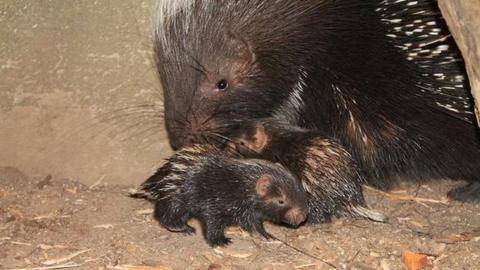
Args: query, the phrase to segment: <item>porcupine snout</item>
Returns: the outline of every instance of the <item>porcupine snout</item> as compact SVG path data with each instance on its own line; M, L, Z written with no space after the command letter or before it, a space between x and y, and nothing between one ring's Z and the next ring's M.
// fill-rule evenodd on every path
M212 128L209 123L205 121L206 117L196 116L186 121L183 121L181 125L179 124L169 129L169 135L172 148L176 150L186 147L192 146L195 144L203 144L208 143L207 131Z
M200 136L194 131L187 127L186 127L182 129L183 130L178 129L173 132L169 132L169 136L170 142L171 145L174 150L178 150L184 147L193 146L196 142L200 143Z
M286 220L288 224L296 227L298 226L306 220L307 216L304 210L301 209L297 207L295 207L286 212L285 216L285 220Z

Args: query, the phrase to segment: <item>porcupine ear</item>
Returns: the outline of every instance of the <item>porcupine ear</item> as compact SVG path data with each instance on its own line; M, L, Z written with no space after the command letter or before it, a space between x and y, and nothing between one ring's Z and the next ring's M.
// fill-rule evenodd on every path
M268 142L268 137L263 126L259 125L257 127L253 136L253 140L251 147L257 152L262 152Z
M248 150L252 151L256 153L262 153L265 147L267 146L268 142L268 136L266 132L265 133L265 128L261 125L260 125L256 127L256 128L253 135L249 136L248 135L243 138L239 141L241 145L243 145L248 148Z
M262 175L257 181L256 186L256 192L259 197L262 198L266 196L268 192L268 190L273 181L273 177L271 175L265 174L266 175Z
M225 37L230 43L235 52L237 52L237 57L238 57L248 64L252 64L255 62L255 58L256 58L252 47L248 41L240 36L240 35L231 30L229 30L225 35Z

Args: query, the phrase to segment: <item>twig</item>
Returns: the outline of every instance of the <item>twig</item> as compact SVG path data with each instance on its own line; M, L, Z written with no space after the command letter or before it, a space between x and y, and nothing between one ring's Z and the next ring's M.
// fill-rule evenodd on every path
M21 268L9 269L12 270L42 270L59 269L63 269L80 267L83 265L81 264L77 264L67 263L67 264L51 266L42 267L26 268Z
M9 243L16 245L28 246L32 246L32 244L30 243L21 242L17 241L12 241Z
M358 256L362 250L361 247L349 261L349 263L353 263Z
M90 190L96 187L101 184L104 179L105 179L106 175L101 176L95 183L93 183L89 188Z
M301 269L314 266L317 264L306 264L302 265L294 266L295 269Z
M398 195L386 192L369 186L364 186L364 188L368 189L375 192L379 193L383 195L388 199L397 200L411 201L427 206L423 203L430 203L448 205L448 203L444 201L437 200L428 198L423 198L407 195Z
M280 239L273 235L271 235L272 238L280 242L286 246L306 256L321 262L324 264L329 266L334 269L338 269L338 267L331 263L317 256L311 254L292 245Z
M72 217L68 215L57 216L56 217L54 213L50 213L50 214L39 216L32 218L32 220L36 221L44 219L48 219L63 218L68 218Z

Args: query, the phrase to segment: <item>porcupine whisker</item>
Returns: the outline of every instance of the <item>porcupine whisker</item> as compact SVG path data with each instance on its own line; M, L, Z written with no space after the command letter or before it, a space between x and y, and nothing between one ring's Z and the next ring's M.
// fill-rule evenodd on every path
M175 122L183 127L188 126L185 124L189 124L189 123L180 119L176 119L178 118L174 119Z
M182 112L176 111L174 113L173 121L179 124L183 127L185 127L192 124L191 123L189 119L188 120L188 115L185 113L184 115Z
M198 68L192 65L188 65L189 67L197 71L203 75L205 76L207 75L204 70Z
M190 121L189 117L187 116L193 114L193 97L188 103L188 107L186 111L185 118L184 118L187 123L191 124ZM195 95L196 90L194 90L194 94L193 92L192 97Z
M145 139L152 136L154 134L158 134L160 130L162 130L163 129L159 126L153 125L149 125L148 128L145 128L136 132L129 136L119 140L121 141L119 142L126 142L140 135L142 135L142 138ZM145 136L145 133L153 131L154 129L155 131L154 133L149 135L150 136Z
M197 59L192 55L188 53L186 53L187 56L191 58L196 65L202 70L202 73L207 74L209 72L208 69L204 68L206 67L202 65L198 59Z
M113 131L118 129L126 124L134 122L137 123L134 125L144 125L148 123L158 126L160 128L161 126L158 121L154 121L150 115L132 115L128 116L116 116L116 117L101 121L100 122L86 128L93 128L94 125L99 125L100 123L111 124L105 126L102 128L95 128L95 134L87 137L88 141L102 134L107 133L112 134ZM124 128L119 131L115 132L116 135L123 133L131 128L132 124L126 127L128 128Z
M208 101L208 99L202 96L199 101L198 108L197 107L198 111L203 111L203 107ZM202 126L205 122L204 120L204 122L199 125ZM210 118L209 116L208 118Z
M111 131L132 121L138 122L139 119L145 123L162 117L159 115L151 115L149 109L142 109L152 107L156 105L146 104L137 104L135 105L127 106L118 109L103 113L92 118L93 123L78 124L74 130L66 132L61 136L65 141L74 137L73 135L77 136L79 135L87 142L101 135ZM50 152L57 151L60 147L56 148L58 149L50 148ZM159 114L156 110L155 113Z
M198 88L196 87L194 87L191 96L188 107L186 112L186 116L190 115L191 112L195 122L199 122L197 121L197 117L193 108L194 96L195 98ZM202 65L200 63L198 60L185 50L185 55L186 55L194 61L194 63L198 65L202 71L202 74L206 75L207 71L208 72L206 68ZM185 93L184 97L187 101L188 99L188 98Z
M131 106L113 110L108 112L102 113L94 117L94 121L96 119L104 120L103 119L109 120L107 119L111 118L123 115L127 115L145 112L154 112L163 115L162 111L155 110L155 105L151 105L153 106Z
M155 111L132 111L130 112L125 112L121 114L113 115L112 115L107 118L99 119L97 120L101 123L111 123L115 124L120 121L122 122L119 123L125 123L122 121L126 120L136 120L136 119L145 117L146 118L152 118L154 119L163 118L163 115Z
M233 142L231 143L236 144L236 142L232 139L228 137L221 135L221 134L209 132L207 135L216 142L220 145L224 145L226 141L229 142ZM230 148L230 152L231 151L235 152L233 153L241 157L245 156L235 147L234 148ZM216 147L216 145L213 146Z
M172 127L170 128L172 132L180 133L184 131L184 128L180 127Z
M198 123L199 122L198 119L197 113L195 111L197 110L193 110L192 113L192 115L194 123Z
M207 143L215 146L218 144L218 145L222 145L224 142L224 140L215 136L213 136L210 134L205 134L206 140L207 138Z
M157 123L139 122L134 123L136 124L132 124L124 128L119 130L119 132L115 132L116 137L117 135L128 134L129 130L130 131L136 132L133 134L135 134L139 133L135 131L138 129L136 128L146 126L151 126L159 129L160 131L162 127L162 126L157 124ZM129 138L134 137L136 136L132 136Z
M213 145L209 139L209 136L206 134L201 134L200 137L200 142L205 143L211 145Z
M113 132L119 127L114 127L108 126L100 130L94 134L85 138L88 140L91 140L95 138L101 134L108 134L113 135L114 138L127 133L126 131L130 130L135 127L138 126L145 126L147 125L154 126L160 130L161 130L162 126L157 123L158 122L135 121L136 125L130 125L123 129L119 131Z
M201 125L201 126L205 125L215 117L218 113L218 109L216 109L210 116L205 119Z
M114 113L120 111L126 110L134 108L149 108L159 106L156 104L133 104L135 105L130 105L118 108L111 111L106 112L105 114Z
M143 116L154 117L163 117L163 113L153 109L153 108L149 109L140 108L136 109L127 109L119 111L107 113L98 116L93 119L97 120L102 123L114 122L118 119L127 119L133 117Z
M118 129L116 130L121 130L115 133L121 133L127 131L132 124L130 123L135 123L134 126L140 125L151 124L156 125L161 128L161 121L155 121L155 119L161 118L159 117L151 114L149 115L141 114L143 115L133 115L126 117L120 117L106 121L102 122L108 124L105 129L102 130L104 131L108 131L109 133L112 132L107 130L114 129L112 130ZM127 126L127 128L121 128L124 127ZM156 117L151 117L154 116Z
M226 141L232 142L236 142L234 140L226 136L224 136L220 134L213 132L208 132L207 130L206 134L211 135L218 138L222 139Z
M223 105L224 101L221 100L219 104L216 106L214 110L206 120L205 119L203 123L202 124L202 125L206 124L212 119L218 115L221 107ZM201 103L200 103L201 105L203 104ZM201 100L202 102L202 99Z

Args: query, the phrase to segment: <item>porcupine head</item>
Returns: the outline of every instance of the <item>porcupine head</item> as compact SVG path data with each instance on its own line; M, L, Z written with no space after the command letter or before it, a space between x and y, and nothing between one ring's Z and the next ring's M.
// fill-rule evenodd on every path
M282 169L281 172L282 175L268 174L264 174L259 177L255 184L255 192L260 201L260 207L256 208L261 211L260 218L277 223L283 223L291 226L296 227L305 221L307 217L306 210L306 195L298 180L293 177L290 173ZM274 164L274 166L280 166L282 165Z
M295 122L303 104L299 98L308 73L305 62L316 56L305 52L306 48L315 45L305 39L315 31L310 13L314 11L322 1L226 1L164 0L159 2L155 46L159 74L163 87L166 125L171 145L175 150L196 143L224 144L229 140L234 140L248 134L254 134L259 120L280 115L287 121ZM302 16L291 15L301 11Z

